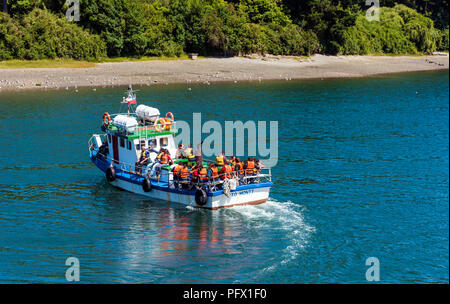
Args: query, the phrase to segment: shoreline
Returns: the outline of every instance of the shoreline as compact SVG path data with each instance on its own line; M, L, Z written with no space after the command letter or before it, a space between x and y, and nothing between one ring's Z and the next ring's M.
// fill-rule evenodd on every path
M445 56L436 55L424 56L335 56L315 55L308 58L304 58L285 56L269 56L252 59L245 57L217 58L209 58L194 60L158 60L99 63L95 67L83 68L36 68L0 69L0 91L16 91L34 89L63 89L87 87L95 88L100 87L127 86L131 84L137 86L146 86L166 84L207 84L217 82L255 81L272 80L291 80L333 78L354 78L397 73L442 70L449 70L449 54Z

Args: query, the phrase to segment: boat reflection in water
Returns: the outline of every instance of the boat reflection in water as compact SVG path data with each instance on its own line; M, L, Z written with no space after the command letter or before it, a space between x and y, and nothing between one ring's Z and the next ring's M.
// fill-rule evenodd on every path
M138 195L131 195L127 192L104 186L102 181L96 188L96 195L101 203L97 206L98 212L105 215L98 221L108 221L111 229L117 232L114 238L107 241L114 244L113 248L120 248L120 252L108 253L108 249L102 250L106 255L113 254L122 258L111 261L116 267L110 267L121 273L110 274L124 282L175 283L204 283L217 281L232 282L251 280L278 267L272 263L277 256L277 264L285 263L296 257L308 240L313 229L304 223L300 210L294 209L294 204L270 202L257 206L246 206L219 210L215 212L177 204L143 199ZM272 247L274 242L286 249L282 251L274 251ZM235 262L239 255L239 263Z

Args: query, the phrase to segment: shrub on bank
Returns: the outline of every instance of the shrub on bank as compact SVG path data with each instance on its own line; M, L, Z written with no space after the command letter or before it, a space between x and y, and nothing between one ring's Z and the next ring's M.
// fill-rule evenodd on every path
M84 60L97 59L106 56L105 48L105 44L98 36L90 34L75 24L67 22L64 18L54 15L48 11L36 8L26 15L19 21L12 20L7 14L0 13L0 60L13 59L22 59L31 60L40 59L71 58L79 60Z
M339 53L346 54L377 54L381 53L400 54L430 53L436 50L441 39L441 35L439 30L435 29L432 20L403 5L397 5L392 8L381 8L380 13L380 21L367 21L365 15L359 15L355 21L355 25L347 29L344 33L344 40Z

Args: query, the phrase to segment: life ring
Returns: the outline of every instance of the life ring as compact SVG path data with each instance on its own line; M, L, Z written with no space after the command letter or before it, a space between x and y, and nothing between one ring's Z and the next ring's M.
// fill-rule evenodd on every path
M171 120L168 118L164 118L165 122L164 130L169 131L170 131L172 124L172 120Z
M195 201L197 205L202 206L206 205L207 201L207 195L204 189L198 189L195 194Z
M170 131L172 124L174 121L174 116L172 112L168 112L168 114L167 112L165 118L164 118L166 123L165 128L166 131ZM169 117L170 115L170 119Z
M152 185L150 180L147 176L146 179L145 177L142 183L142 187L144 192L150 192L152 189Z
M154 127L157 132L160 132L165 129L166 123L165 119L164 118L160 118L156 120L154 124Z
M168 114L167 112L165 118L170 118L168 117L169 115L172 123L174 120L174 116L172 112L168 112Z
M111 118L108 112L105 112L103 115L103 123L105 127L109 127L109 126L111 122Z
M109 167L108 167L105 174L106 174L106 179L110 182L114 181L116 178L116 174L114 169L115 168L111 166Z

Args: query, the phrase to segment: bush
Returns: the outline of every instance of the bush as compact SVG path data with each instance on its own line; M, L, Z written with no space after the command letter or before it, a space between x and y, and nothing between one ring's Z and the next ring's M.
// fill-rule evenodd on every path
M5 60L18 58L19 50L23 50L24 46L23 39L23 30L7 13L0 12L0 60Z
M356 20L355 25L345 30L343 37L343 42L338 53L347 54L360 54L358 55L383 53L400 54L429 53L435 51L438 43L441 36L439 31L434 28L432 20L403 5L397 5L393 8L380 8L380 22L374 21L370 22L366 20L365 15L358 16Z
M449 49L449 29L447 26L447 28L439 32L439 37L437 49L441 51L448 51Z
M76 25L54 15L45 10L36 8L22 18L21 23L16 23L9 17L5 14L1 13L0 40L1 51L0 58L5 59L26 59L30 60L37 59L71 58L79 60L94 59L106 56L105 45L98 36L90 34Z

